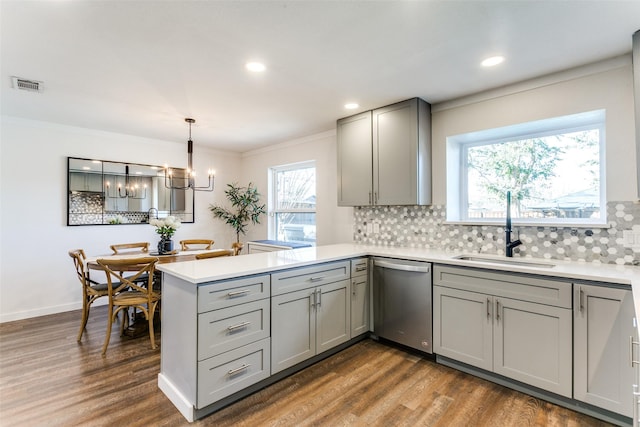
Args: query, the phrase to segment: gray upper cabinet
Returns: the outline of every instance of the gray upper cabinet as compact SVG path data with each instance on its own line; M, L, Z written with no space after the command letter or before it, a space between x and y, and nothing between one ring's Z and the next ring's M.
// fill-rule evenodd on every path
M418 97L342 119L337 121L338 169L338 205L343 206L387 205L427 205L431 203L431 122L430 105Z

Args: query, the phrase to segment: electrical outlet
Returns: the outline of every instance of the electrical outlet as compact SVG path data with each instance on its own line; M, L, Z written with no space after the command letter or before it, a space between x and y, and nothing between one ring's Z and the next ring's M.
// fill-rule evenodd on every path
M368 234L372 234L373 232L373 224L371 222L367 222L366 227L366 233Z
M623 230L623 246L627 248L640 248L640 231L630 230Z
M373 233L376 234L380 233L380 224L377 222L376 221L373 225Z

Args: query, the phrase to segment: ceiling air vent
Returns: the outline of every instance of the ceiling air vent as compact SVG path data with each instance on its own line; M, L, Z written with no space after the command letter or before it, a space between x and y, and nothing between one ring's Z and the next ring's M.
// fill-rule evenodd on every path
M12 84L14 89L24 90L34 92L43 92L43 82L39 81L26 79L13 76L12 79Z

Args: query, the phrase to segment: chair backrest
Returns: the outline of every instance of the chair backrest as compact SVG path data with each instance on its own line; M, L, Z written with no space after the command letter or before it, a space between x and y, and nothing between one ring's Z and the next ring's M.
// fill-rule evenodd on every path
M139 242L135 243L115 244L110 246L115 255L116 254L127 252L144 252L144 253L148 252L149 244L148 242Z
M155 269L155 265L159 259L155 257L135 257L137 258L115 259L102 258L97 259L97 263L102 266L107 274L107 280L110 297L124 289L127 288L144 293L150 296L153 291L153 278ZM140 277L146 277L146 285L140 282ZM125 277L124 271L128 273ZM130 275L131 272L136 274Z
M210 247L214 244L214 240L204 239L186 239L180 241L181 250L184 251L191 249L196 249L191 246L205 246L203 247L198 247L197 249L204 249L207 250L212 248Z
M81 283L83 287L87 286L87 280L88 278L86 273L85 266L86 256L83 249L76 249L68 252L69 256L73 259L74 265L75 266L78 278Z
M197 260L204 259L220 257L227 256L233 256L235 251L231 250L216 250L218 251L207 252L198 254L195 256Z
M234 251L234 255L239 255L243 247L243 245L244 244L235 242L235 243L232 244L232 250Z

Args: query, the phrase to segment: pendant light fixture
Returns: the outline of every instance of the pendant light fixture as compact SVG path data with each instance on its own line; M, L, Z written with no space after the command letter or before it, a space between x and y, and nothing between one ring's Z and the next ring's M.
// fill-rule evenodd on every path
M214 171L210 169L208 171L208 186L196 186L195 183L196 172L193 168L193 142L191 138L191 125L196 122L194 118L185 118L185 120L189 125L188 154L188 165L184 175L182 176L176 176L177 174L167 166L164 168L165 180L165 187L170 189L183 190L191 189L195 191L213 191L214 187Z
M141 199L145 199L147 195L147 186L145 183L141 192L140 186L137 182L133 183L130 179L129 169L129 165L125 165L125 182L124 191L123 193L122 183L116 180L117 188L117 194L114 189L114 196L110 196L111 190L111 185L109 181L106 182L106 198L122 198Z

